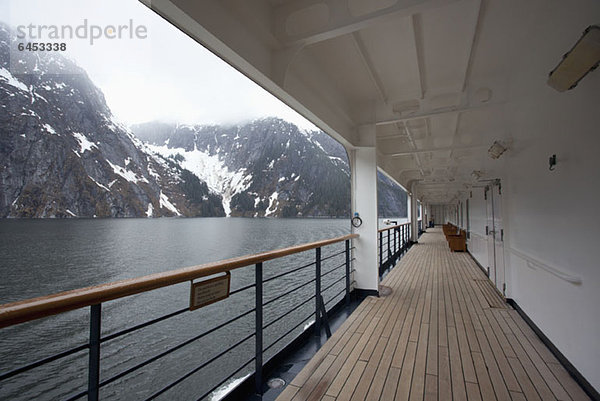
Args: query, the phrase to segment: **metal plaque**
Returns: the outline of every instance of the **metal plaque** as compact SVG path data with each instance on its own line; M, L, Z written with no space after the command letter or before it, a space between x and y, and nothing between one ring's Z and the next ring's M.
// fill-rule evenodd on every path
M231 275L228 271L224 276L217 277L203 281L192 283L190 297L190 310L194 310L225 299L229 297L230 289L230 281Z

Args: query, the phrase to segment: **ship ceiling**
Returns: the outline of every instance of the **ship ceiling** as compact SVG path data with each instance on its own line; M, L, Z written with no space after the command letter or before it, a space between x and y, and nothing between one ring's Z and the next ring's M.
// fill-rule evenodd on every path
M152 0L152 7L167 14L165 5L174 4L216 37L219 41L199 40L208 47L310 119L349 148L364 145L358 132L362 126L374 124L379 166L406 188L416 179L419 198L429 203L448 203L481 180L495 178L501 174L504 159L491 160L486 150L497 140L513 145L510 127L511 113L518 112L511 100L511 88L526 85L516 75L545 81L548 72L573 40L550 41L544 36L560 37L555 28L569 7L569 2L554 1L552 8L543 0L524 2L517 0L265 0L261 1L233 0L197 2L182 0ZM184 18L170 16L172 21L189 32L202 31ZM585 27L567 29L576 38Z
M493 141L493 136L484 134L484 127L489 125L489 115L498 111L483 107L493 99L493 90L487 87L471 88L468 82L474 51L484 11L480 0L463 0L440 2L421 2L415 12L403 12L391 9L387 17L365 22L363 26L347 32L343 30L316 38L307 33L299 38L309 40L298 54L298 58L312 59L319 69L347 100L347 113L356 125L377 123L377 144L381 167L405 187L413 180L419 180L418 196L433 203L449 202L473 183L472 170L484 170L486 152ZM292 63L290 73L301 76L303 72ZM379 2L381 7L390 7L397 2ZM503 130L487 128L487 132L495 134Z

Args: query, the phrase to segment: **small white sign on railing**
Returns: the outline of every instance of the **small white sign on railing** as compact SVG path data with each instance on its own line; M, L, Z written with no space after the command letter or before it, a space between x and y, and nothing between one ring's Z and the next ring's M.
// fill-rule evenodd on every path
M229 271L223 276L222 276L194 283L191 284L190 303L190 310L195 310L219 301L228 298L230 293L230 281L231 275Z

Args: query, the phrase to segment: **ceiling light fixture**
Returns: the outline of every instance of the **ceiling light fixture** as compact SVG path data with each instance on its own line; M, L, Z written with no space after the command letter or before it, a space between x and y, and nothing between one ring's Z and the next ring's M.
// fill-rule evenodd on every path
M598 67L600 63L600 26L596 25L591 25L583 32L582 36L566 54L556 68L549 73L548 85L560 92L572 89L577 86L580 80L586 76L591 71Z
M488 150L488 155L493 159L498 159L507 149L507 147L498 141L494 141L492 145Z
M483 176L483 172L480 170L473 170L472 174L471 172L471 176L474 180L478 180Z

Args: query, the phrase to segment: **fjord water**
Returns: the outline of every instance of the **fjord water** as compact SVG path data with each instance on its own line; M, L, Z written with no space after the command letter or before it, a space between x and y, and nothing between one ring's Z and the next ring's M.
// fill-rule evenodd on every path
M0 304L105 283L348 234L351 227L347 219L326 219L165 218L151 219L0 220ZM188 312L102 344L101 382L253 308L255 290L251 288L220 302L193 312ZM103 387L101 391L101 399L144 399L254 332L254 314L250 313L242 319ZM87 342L89 334L89 307L0 330L0 374L56 353ZM0 383L0 399L64 399L87 388L87 351L81 352ZM189 306L189 282L102 304L102 337L154 318ZM266 351L266 358L283 347L309 323L315 301L309 302L292 313L285 313L314 295L314 285L309 284L266 306L264 314L265 324L285 316L265 330L265 348L304 319L305 323ZM254 338L250 338L216 361L187 378L178 386L162 394L163 399L197 399L254 356ZM342 253L323 262L322 272L332 272L323 278L323 288L331 285L324 298L330 308L343 294L344 255ZM314 278L314 267L310 267L264 284L264 297L266 302ZM265 278L314 261L314 250L264 263ZM232 272L232 290L254 283L254 266L249 266ZM345 246L341 243L323 249L323 258L342 252ZM236 377L250 373L254 366L250 362Z

